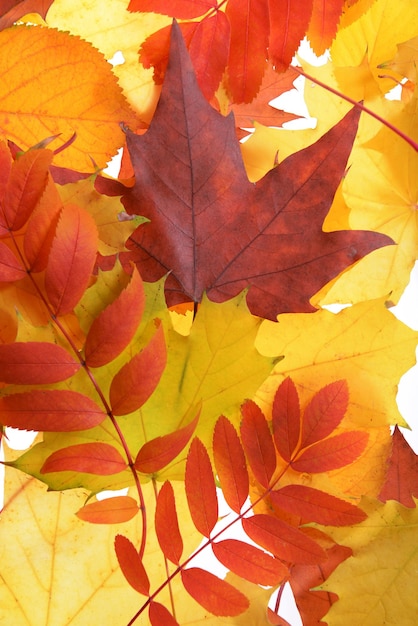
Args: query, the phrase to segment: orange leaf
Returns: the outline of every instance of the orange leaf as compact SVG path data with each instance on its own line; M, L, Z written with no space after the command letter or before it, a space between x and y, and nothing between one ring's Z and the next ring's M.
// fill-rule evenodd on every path
M27 392L0 397L0 422L4 425L27 430L59 432L72 432L91 428L101 423L107 416L91 399L77 392L66 390L35 390Z
M236 430L229 420L222 415L217 421L215 426L213 438L213 451L215 464L217 473L222 489L223 495L228 505L237 513L239 513L248 496L249 490L249 479L244 452Z
M257 514L242 520L244 530L253 541L279 558L292 563L316 564L325 560L326 556L324 551L319 545L300 530L289 525L277 518L267 515L261 514Z
M193 32L188 49L195 71L197 80L200 88L207 100L210 100L220 83L227 63L229 46L230 32L230 25L225 13L221 11L217 11L212 17L206 17L201 21Z
M349 397L348 394L348 388L346 380L337 380L322 388L314 395L306 407L302 419L302 430L301 447L306 447L323 439L330 435L340 423L344 416L347 409Z
M46 342L16 342L11 344L0 345L0 381L9 384L37 384L54 383L65 380L73 375L79 370L80 366L65 349L58 345Z
M108 363L118 356L129 343L133 337L143 314L145 303L145 295L141 278L136 268L134 268L131 280L115 301L105 308L93 322L86 339L85 350L85 359L88 366L93 367L99 367Z
M313 50L317 56L323 55L330 46L336 34L339 21L343 11L344 5L344 0L334 0L330 2L327 0L314 0L312 14L307 33L308 38Z
M44 150L38 149L29 151L20 156L13 164L11 170L9 180L5 190L0 217L1 224L12 231L17 231L26 223L37 204L46 186L48 177L49 169L52 159L52 152L48 150Z
M198 603L215 616L236 616L242 613L249 608L249 601L245 596L228 582L217 577L208 571L196 567L187 569L181 571L181 576L183 584L186 590Z
M115 538L115 552L122 572L129 583L135 590L144 595L149 595L150 585L149 579L139 554L135 547L129 539L123 535L117 534Z
M166 481L161 488L158 494L156 506L155 519L155 529L158 541L164 556L178 566L183 550L183 542L180 534L175 503L174 492L171 483Z
M298 444L300 432L300 408L298 394L294 383L288 376L278 388L275 395L272 408L272 421L274 442L279 453L285 461L289 462Z
M91 216L84 210L75 205L67 205L62 209L59 219L54 240L51 249L46 269L45 286L48 298L53 308L55 315L64 315L72 311L84 293L90 281L96 258L98 237L96 224Z
M193 420L186 426L166 435L157 437L145 443L139 451L135 461L135 468L142 473L151 474L157 472L168 465L184 449L194 432L200 415L200 410Z
M282 563L262 550L245 542L233 539L228 539L221 541L212 543L213 552L220 562L226 567L242 578L259 585L270 586L274 586L282 582L288 573L288 568Z
M405 439L398 427L396 425L392 437L392 449L389 457L386 477L378 498L383 502L390 500L396 500L406 507L415 508L416 504L412 496L418 497L418 457Z
M164 78L167 66L170 46L171 26L169 25L159 30L148 37L146 39L140 47L139 56L140 61L146 69L154 68L153 78L156 84L161 84ZM186 46L189 47L193 35L200 23L194 22L184 22L178 25L181 31Z
M171 0L168 2L165 0L130 0L128 10L132 12L150 12L159 13L171 17L181 19L195 18L203 15L211 9L216 7L218 1L214 0Z
M113 413L118 416L130 413L140 408L149 398L157 386L166 365L167 355L163 327L160 323L156 332L144 349L133 357L129 362L125 364L113 378L110 388L110 401Z
M306 520L315 522L326 525L339 526L350 526L361 522L365 520L367 516L361 509L354 505L322 491L306 486L294 484L285 486L276 491L273 491L269 494L274 505L300 516Z
M292 59L298 48L300 42L304 36L309 23L312 12L313 0L269 0L270 22L269 57L278 71L285 71L291 63Z
M215 482L209 456L206 449L201 441L196 437L191 444L186 463L185 478L185 485L186 495L192 519L198 531L208 538L218 519L218 505Z
M243 419L241 423L241 437L245 453L247 457L252 470L259 483L267 488L276 467L276 455L272 437L266 418L256 403L251 400L247 400L241 407Z
M168 610L161 604L153 600L150 602L149 609L149 618L151 626L179 626L178 622L174 618Z
M69 446L52 453L46 460L40 470L41 474L53 472L66 471L86 472L96 475L111 475L123 471L128 465L118 451L112 446L106 443L94 442Z
M343 467L350 464L358 458L365 448L369 437L368 433L360 431L348 431L321 441L304 450L297 459L291 462L291 467L298 472L315 473L325 472Z
M11 282L22 279L26 275L26 271L21 262L12 251L4 242L0 242L0 282Z
M86 522L101 524L112 524L124 522L131 520L138 513L139 508L135 500L128 496L115 496L91 503L86 505L76 512L77 517Z

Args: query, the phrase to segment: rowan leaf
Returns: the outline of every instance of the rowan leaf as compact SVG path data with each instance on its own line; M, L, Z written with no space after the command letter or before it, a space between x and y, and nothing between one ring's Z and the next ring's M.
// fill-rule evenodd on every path
M21 393L6 395L0 398L0 421L3 425L26 430L61 432L72 432L92 428L102 422L107 416L91 399L76 391L64 390L34 390Z
M272 408L272 425L274 442L277 450L284 460L289 462L299 442L301 421L299 398L295 385L291 378L287 376L279 386L274 396Z
M114 377L110 386L110 401L113 413L118 416L130 413L140 408L152 394L157 386L166 365L167 352L164 335L163 327L160 323L155 333L141 352L133 356L131 360L122 367Z
M211 463L206 449L202 443L198 438L194 438L190 447L186 462L185 483L186 494L189 508L194 523L199 532L206 537L209 537L218 519L218 504L215 483Z
M117 449L108 444L100 442L95 442L69 446L59 450L49 456L41 468L40 473L45 473L65 471L70 471L85 472L100 475L111 475L123 471L128 465Z
M321 388L312 398L304 410L302 420L302 428L301 447L306 447L323 439L332 433L342 420L346 412L349 398L347 381L341 379Z
M233 511L240 513L241 509L249 494L249 478L246 463L245 455L238 435L233 425L225 416L220 416L216 423L213 435L213 451L216 470L224 498Z
M153 600L149 604L149 618L151 626L158 626L163 623L166 626L179 626L178 622L174 618L165 606Z
M80 364L63 347L46 342L16 342L14 343L0 345L0 379L3 383L24 385L54 383L68 379L79 370Z
M135 500L129 496L115 496L109 498L95 501L84 506L76 512L77 517L82 520L94 524L116 524L128 521L137 515L139 508Z
M358 114L354 111L315 144L287 160L254 186L248 180L243 166L232 117L225 118L212 109L199 91L179 29L174 25L172 31L170 64L158 106L149 130L142 136L127 131L127 143L134 169L140 174L141 181L123 195L122 201L128 213L140 213L150 220L135 231L128 241L129 259L135 262L144 280L155 281L170 271L166 281L166 295L169 306L184 301L200 302L204 290L212 300L220 302L235 296L249 286L248 303L253 314L274 319L279 311L310 311L309 298L322 286L342 270L371 250L389 242L388 238L376 233L346 231L327 233L322 232L322 223L344 171L355 133ZM214 255L212 250L218 246L219 236L223 242L221 254ZM158 166L162 162L171 164L163 170ZM171 124L175 114L176 126Z
M314 51L317 56L321 56L331 45L336 34L341 15L344 9L345 0L340 0L330 3L325 0L314 0L312 13L307 32L307 36Z
M0 281L9 282L13 282L26 276L26 271L21 262L12 251L4 242L0 242Z
M341 433L318 442L303 450L297 458L291 462L291 467L296 471L309 473L324 472L340 468L350 464L363 452L367 444L369 436L368 433L361 431L351 431Z
M129 583L135 590L144 595L149 595L150 583L141 558L132 542L125 536L118 534L115 538L115 550L118 561L122 571L125 577Z
M379 494L379 500L383 502L390 500L396 500L406 507L415 507L416 503L413 497L418 498L418 456L410 446L396 425L392 437L391 451L388 461L386 474L384 483Z
M220 562L226 567L241 577L254 583L269 586L274 586L283 581L288 574L288 569L282 562L256 547L248 543L234 539L227 539L212 543L213 552Z
M279 559L293 563L315 564L324 561L326 557L325 553L321 547L314 541L300 530L291 526L279 519L270 515L260 514L256 514L242 519L243 529L253 541L270 552Z
M251 400L247 400L241 407L242 418L241 427L241 440L250 466L256 478L264 487L268 487L271 479L276 468L276 455L272 436L268 424L264 415L261 410L255 402Z
M270 27L269 50L269 56L274 66L280 71L286 70L290 64L308 27L312 12L313 0L304 0L297 2L294 0L269 0Z
M128 7L128 11L151 12L161 13L174 18L185 19L198 17L205 14L211 9L216 7L216 0L173 0L169 5L163 0L130 0Z
M134 269L130 282L117 298L95 318L87 336L84 350L86 363L91 367L99 367L106 364L115 358L127 347L134 335L143 314L145 303L145 295L141 278L138 272Z
M166 558L178 566L183 552L183 541L180 532L173 487L170 482L166 481L163 485L158 493L155 516L155 530L159 544Z
M207 610L217 616L233 616L241 614L249 607L249 603L248 599L228 582L217 577L212 573L196 567L181 570L181 575L182 581L187 592L200 604Z
M304 519L326 525L339 526L356 524L364 520L366 516L361 509L346 501L319 490L303 485L293 484L289 484L271 492L270 496L274 505L300 516Z
M55 315L64 315L72 311L81 298L90 281L97 254L97 230L94 220L87 212L75 205L66 205L62 210L59 218L46 269L45 286L48 298L52 306Z

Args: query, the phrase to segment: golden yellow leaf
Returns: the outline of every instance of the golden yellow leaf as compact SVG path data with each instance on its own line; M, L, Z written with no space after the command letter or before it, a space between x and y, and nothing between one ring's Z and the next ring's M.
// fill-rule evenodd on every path
M361 626L415 626L418 612L418 596L416 592L416 573L418 566L418 508L409 509L394 501L389 501L385 504L369 500L363 500L362 505L368 516L365 521L351 528L327 528L326 532L332 536L336 541L353 549L353 555L341 564L337 568L320 588L337 593L340 599L332 606L325 619L329 626L345 626L349 623Z
M397 45L397 52L393 59L381 64L381 68L389 68L398 73L402 77L406 77L415 84L417 81L418 45L418 35L406 41Z
M50 136L59 135L64 143L76 134L75 141L55 158L55 164L81 171L94 171L92 158L98 167L104 167L125 140L119 123L124 122L135 127L136 120L125 100L110 67L101 54L85 41L66 33L42 27L23 25L2 31L0 35L0 74L1 78L0 99L0 119L1 137L12 139L21 149L27 149Z

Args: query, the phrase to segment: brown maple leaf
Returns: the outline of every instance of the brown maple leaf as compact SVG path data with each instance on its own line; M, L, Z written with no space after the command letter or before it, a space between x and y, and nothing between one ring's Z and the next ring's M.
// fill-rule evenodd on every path
M418 456L410 446L396 425L392 437L392 449L388 461L386 478L378 498L383 502L390 500L396 500L406 507L415 508L416 504L412 496L418 499Z
M223 117L209 105L198 88L192 66L179 29L176 24L172 30L170 59L159 103L148 131L142 137L128 131L127 143L136 176L136 184L122 196L127 213L143 215L151 221L136 230L127 242L130 260L135 262L144 280L155 281L167 274L166 296L169 306L186 301L199 302L205 290L212 301L223 302L250 287L247 299L250 310L256 315L274 320L279 312L308 312L313 310L308 299L340 272L372 250L392 242L389 238L377 233L362 231L322 232L322 225L345 169L357 126L358 114L355 109L313 145L291 156L255 184L248 182L235 133L234 116Z

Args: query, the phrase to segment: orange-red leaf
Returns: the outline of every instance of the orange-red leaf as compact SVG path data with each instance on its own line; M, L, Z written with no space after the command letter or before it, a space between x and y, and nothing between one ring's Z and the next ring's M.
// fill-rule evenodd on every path
M108 444L99 442L94 442L69 446L56 451L49 456L44 463L40 471L42 474L51 472L68 471L84 472L96 475L111 475L123 471L127 466L126 462L118 451L112 446Z
M202 442L196 437L191 444L186 463L185 478L185 488L189 509L194 523L198 531L208 538L218 519L218 504L215 483L211 463L206 449Z
M222 564L239 576L256 584L268 586L274 586L280 583L285 578L288 573L288 569L282 562L256 547L245 542L233 539L228 539L211 544L215 555Z
M178 566L183 550L183 543L179 528L174 493L171 483L166 481L161 488L158 494L156 506L155 519L155 530L159 544L166 558Z
M96 258L98 237L97 228L93 218L84 210L75 205L67 205L62 209L59 219L54 240L51 249L46 269L45 286L48 298L53 308L55 315L64 315L72 311L82 296L90 281Z
M77 516L84 521L91 523L104 524L112 524L125 522L131 520L138 513L139 508L135 500L129 496L115 496L91 503L86 505L76 512Z
M22 155L14 162L12 166L8 183L6 187L0 213L0 219L1 225L6 227L12 231L18 230L24 225L35 208L44 190L47 183L49 169L52 159L52 152L48 150L30 150Z
M249 608L249 601L245 596L228 582L217 577L213 574L203 569L194 567L180 571L183 584L187 592L202 606L211 613L217 616L236 616L242 613Z
M195 18L203 15L211 9L216 7L218 0L170 0L170 3L165 0L130 0L128 10L132 12L153 12L162 14L171 17L181 19Z
M88 366L93 367L99 367L108 363L118 356L129 343L133 337L143 314L145 303L145 295L141 278L135 267L129 283L114 302L105 308L93 322L86 339L85 350L85 359Z
M222 489L223 495L228 505L237 513L239 513L248 496L249 490L249 479L244 452L236 430L229 420L222 415L217 421L214 431L213 440L213 451L216 470Z
M279 453L285 461L289 462L298 444L300 432L300 407L298 395L295 384L288 376L278 388L275 395L272 408L272 421L274 442Z
M241 424L241 437L245 453L252 470L256 478L264 487L268 487L271 478L276 468L276 455L272 437L267 421L261 410L253 400L248 400L242 405L241 410L243 418Z
M280 71L286 70L298 48L300 42L304 36L308 26L312 12L313 0L269 0L270 24L269 55L274 66Z
M130 413L140 408L149 398L157 386L166 365L167 355L163 327L160 323L157 330L145 348L133 357L129 362L125 364L113 378L110 388L110 401L113 413L118 416Z
M4 425L27 430L59 432L66 432L77 431L91 428L101 423L107 416L91 399L77 392L66 390L32 390L32 391L0 397L0 422Z
M129 583L135 590L144 595L149 595L150 585L149 579L144 567L142 560L136 548L128 538L119 534L115 538L115 552L122 572Z
M307 33L309 41L316 55L320 56L329 48L336 34L339 21L343 11L344 5L344 0L332 0L332 3L328 0L314 0L312 14Z
M316 564L326 558L324 550L314 541L300 530L289 525L277 518L267 515L261 514L257 514L242 520L244 530L253 541L279 558L292 563Z
M54 0L10 0L6 3L4 1L0 10L0 30L11 26L23 16L32 13L37 13L45 19L46 15L50 6Z
M4 242L0 242L0 282L11 282L22 279L26 275L26 271L21 262L12 251Z
M9 384L39 384L54 383L65 380L75 374L81 366L63 347L47 342L17 342L10 344L0 345L0 381Z
M300 472L315 473L330 471L350 464L358 458L365 448L369 437L368 433L360 431L348 431L318 442L303 451L297 459L291 462L292 469Z
M165 606L153 600L150 602L149 609L149 618L151 626L179 626L178 622L174 618Z
M415 508L416 504L412 496L418 498L418 455L413 451L396 425L392 437L392 449L389 457L386 478L379 495L379 500L385 502L388 500L395 500L399 502L404 506L411 508Z
M349 396L348 395L348 388L346 380L337 380L320 389L312 398L304 410L302 421L302 430L301 447L306 447L323 439L332 433L342 420L347 409Z
M182 451L189 441L192 436L198 422L200 410L193 420L184 427L166 435L157 437L145 443L138 452L135 462L135 468L142 473L151 474L159 471L166 466Z
M354 505L322 491L307 486L294 484L285 486L278 490L271 492L270 496L274 505L300 516L306 520L315 522L326 525L339 526L350 526L362 522L367 516L361 509Z

